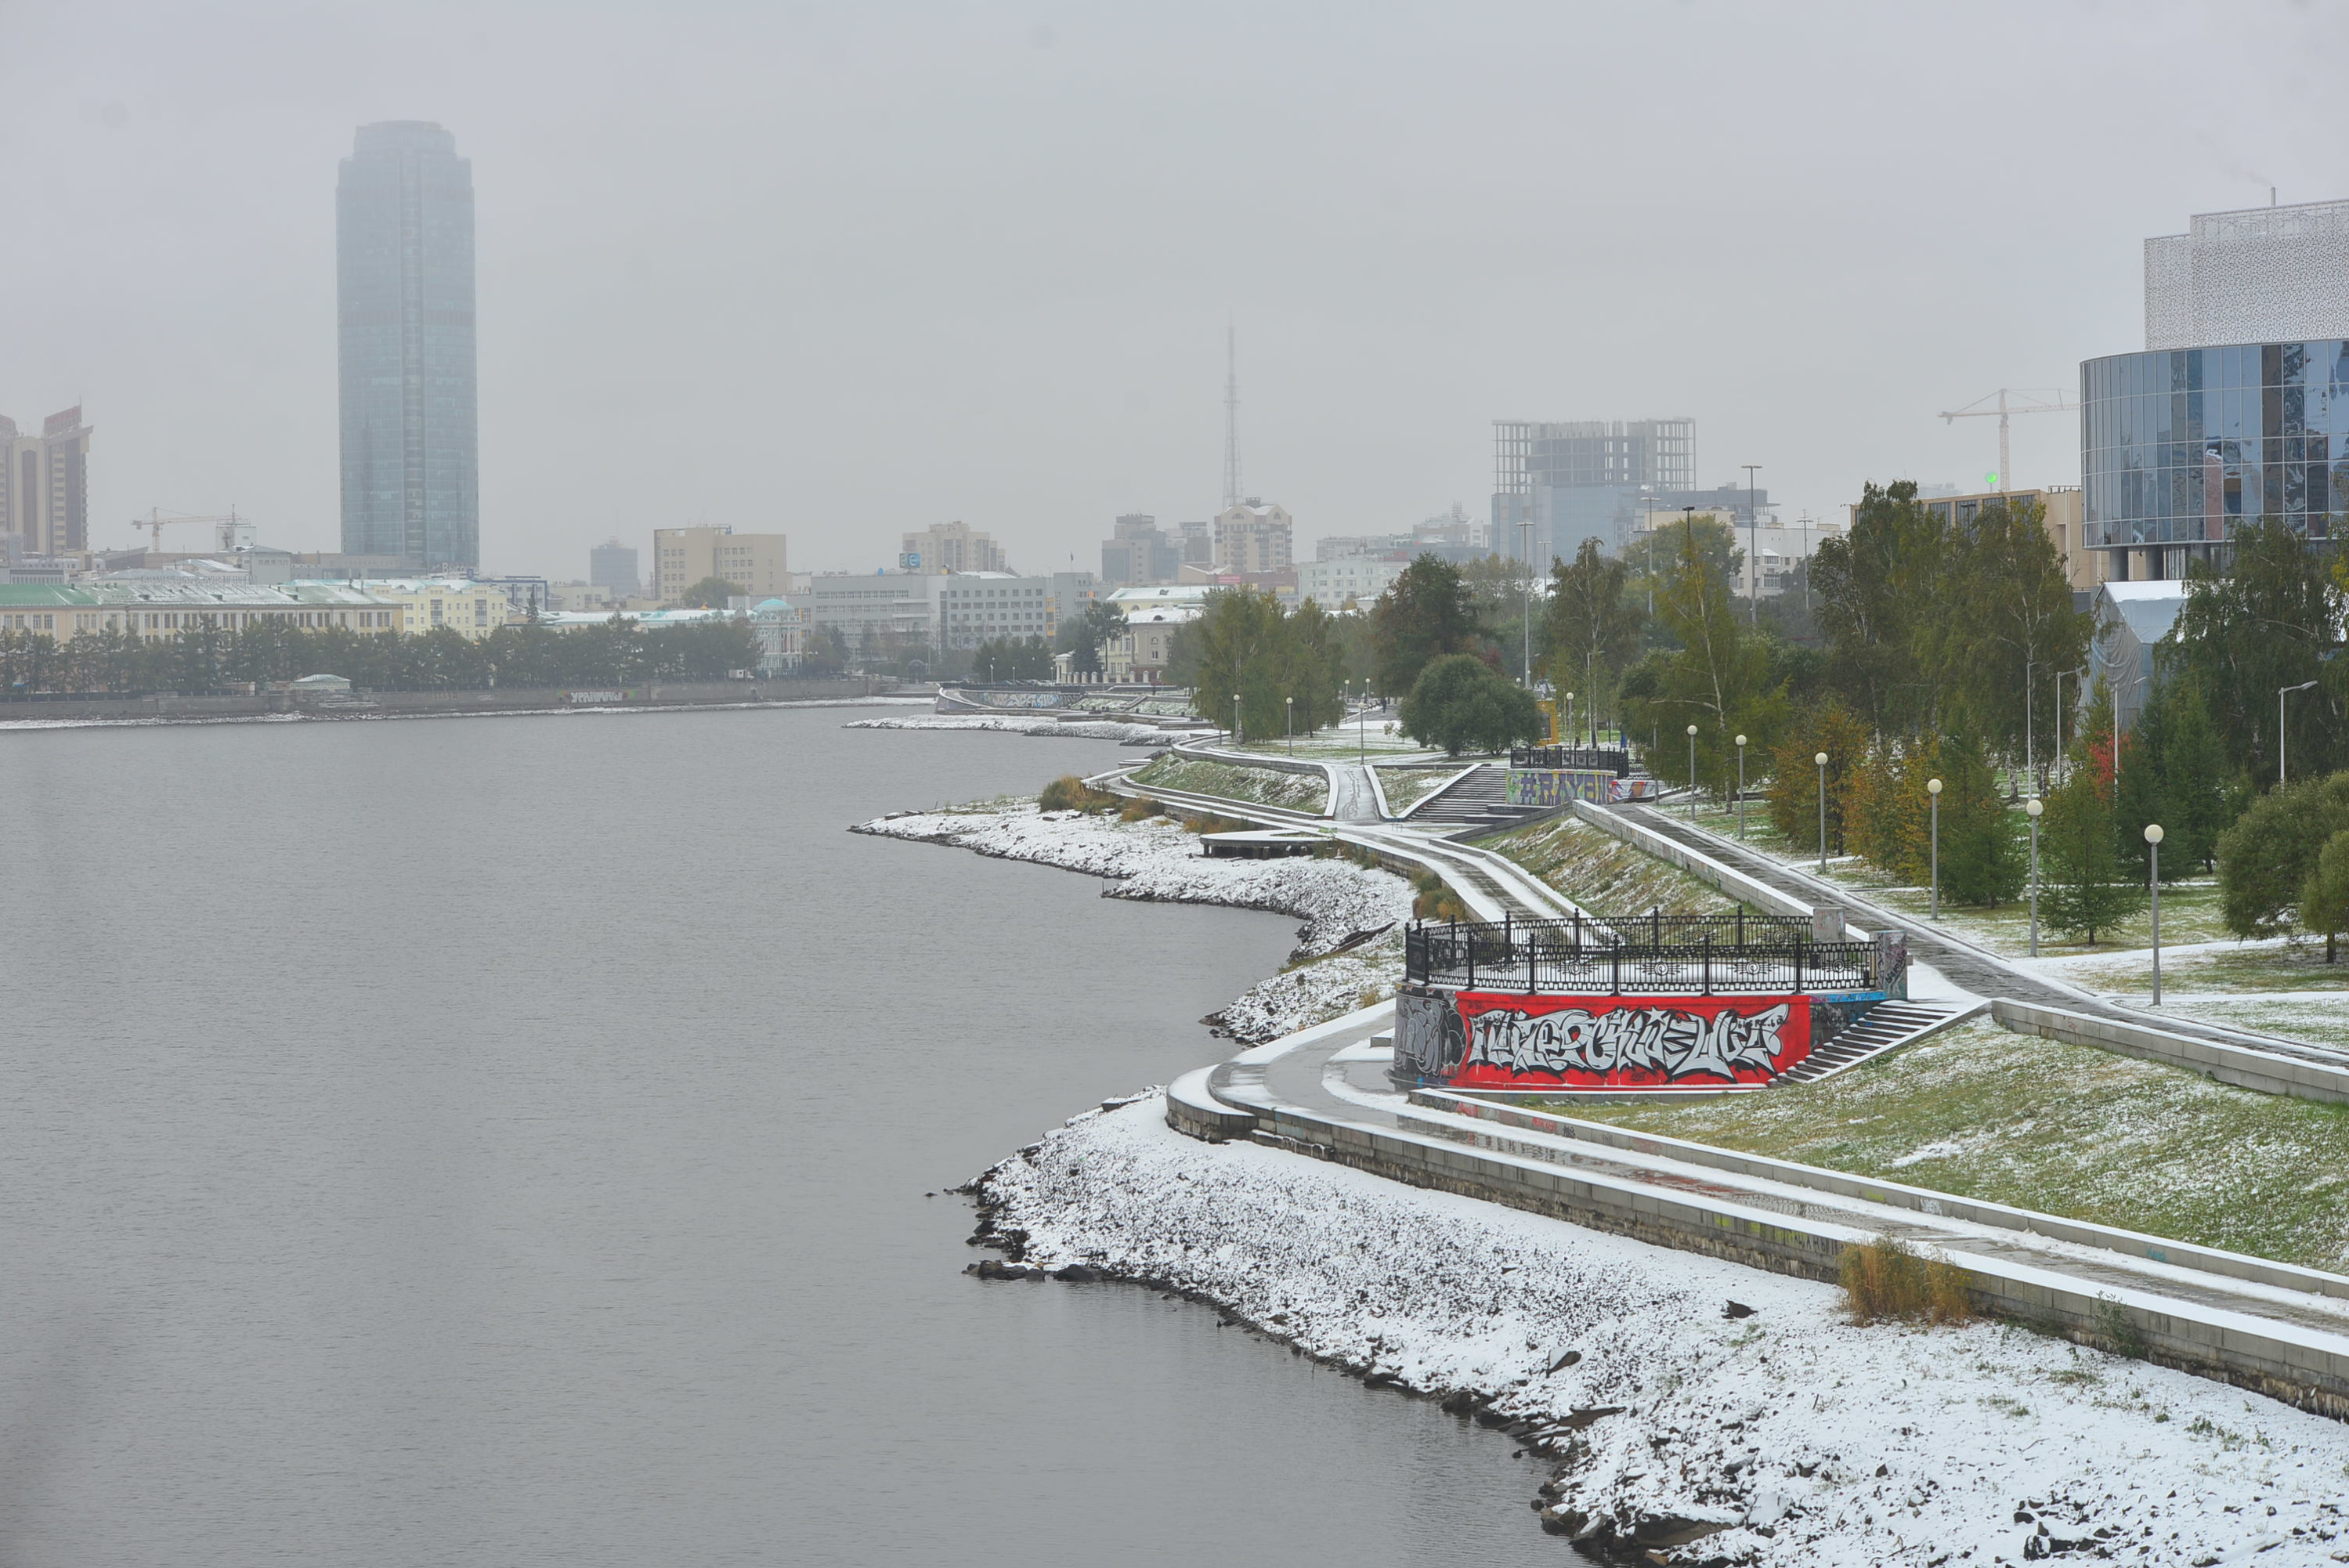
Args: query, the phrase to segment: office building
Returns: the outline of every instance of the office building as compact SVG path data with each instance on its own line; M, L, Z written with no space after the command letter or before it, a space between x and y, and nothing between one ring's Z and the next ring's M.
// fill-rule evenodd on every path
M2329 538L2332 517L2349 499L2349 201L2195 215L2188 233L2148 240L2145 253L2146 350L2087 360L2081 366L2083 546L2104 556L2103 580L2179 579L2194 561L2220 562L2230 532L2245 521L2274 516L2313 538Z
M484 639L512 618L512 604L504 586L460 577L369 579L362 591L376 601L398 606L397 629L412 635L448 629L472 640ZM295 587L325 584L292 584Z
M1174 582L1183 560L1183 539L1158 527L1154 517L1147 514L1123 514L1114 521L1112 537L1102 543L1101 582L1114 585L1135 585Z
M936 646L939 636L942 593L951 577L924 573L900 572L867 573L819 573L811 578L807 606L811 629L840 635L852 657L885 637Z
M2097 588L2101 580L2096 574L2106 562L2104 553L2085 547L2082 539L2083 493L2078 487L2064 486L1950 494L1953 487L1935 487L1944 492L1927 498L1920 489L1922 503L1944 522L1962 526L1971 521L1982 507L1997 501L2039 503L2044 512L2043 526L2057 553L2064 557L2069 586L2083 593Z
M0 416L0 457L5 459L5 482L0 482L0 534L12 541L15 555L39 559L88 551L88 457L91 432L78 406L47 416L38 435L20 432L13 420Z
M700 525L655 531L652 596L664 603L673 601L695 585L713 576L732 584L734 592L761 599L787 593L792 585L787 565L787 536L780 533L738 533L730 526Z
M415 567L473 572L480 565L473 196L469 160L457 156L452 135L435 123L394 120L361 127L352 156L342 162L336 197L342 553L402 559Z
M1258 575L1286 572L1293 566L1293 520L1281 507L1251 498L1219 513L1214 523L1214 565L1218 573Z
M958 521L902 534L900 570L930 573L958 572L1003 572L1009 570L1004 552L986 531L977 531Z
M1596 539L1606 552L1621 546L1619 519L1628 504L1642 497L1693 489L1693 419L1682 418L1627 421L1537 422L1495 421L1495 451L1490 538L1492 548L1515 559L1529 553L1536 562L1573 559L1584 539Z
M191 578L175 581L160 576L137 580L101 580L71 585L0 584L0 630L45 634L60 641L86 634L125 631L145 639L167 637L208 627L231 634L264 623L299 630L341 629L369 636L400 631L401 607L390 599L342 583L302 583L265 585Z
M1184 564L1211 565L1215 562L1213 523L1207 520L1183 521L1175 525L1174 533L1179 548L1179 563Z
M1315 602L1321 609L1334 611L1350 605L1366 610L1407 568L1413 557L1405 550L1377 556L1360 556L1301 563L1296 568L1298 598Z
M625 545L616 537L591 550L588 583L606 591L610 599L624 600L637 596L641 592L638 552L633 547Z
M1058 627L1049 577L1025 577L1001 573L965 573L947 576L939 591L944 646L967 649L991 639L1033 636L1050 638Z

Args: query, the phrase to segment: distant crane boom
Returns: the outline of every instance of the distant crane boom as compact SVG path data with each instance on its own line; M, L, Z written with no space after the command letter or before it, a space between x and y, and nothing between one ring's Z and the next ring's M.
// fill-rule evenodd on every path
M1940 413L1947 424L1958 418L1996 417L1999 421L1999 468L1995 480L1996 489L2002 493L2010 487L2010 417L2013 414L2078 412L2078 403L2065 401L2062 390L2054 390L2044 398L2038 390L2017 390L2003 388L1960 409ZM1989 403L1994 396L1996 407L1985 407L1979 405ZM2026 399L2011 405L2010 398Z
M150 531L150 551L160 552L162 528L183 522L193 522L219 525L220 550L226 552L235 550L238 526L242 521L233 509L228 513L220 515L165 514L159 509L151 508L148 519L131 519L132 528Z

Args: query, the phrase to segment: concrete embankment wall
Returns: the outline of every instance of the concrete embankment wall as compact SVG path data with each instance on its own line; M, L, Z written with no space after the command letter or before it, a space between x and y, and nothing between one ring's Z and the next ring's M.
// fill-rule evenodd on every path
M1577 799L1570 807L1578 819L1699 878L1727 896L1769 913L1812 919L1814 907L1609 809Z
M250 696L190 696L166 694L140 696L0 701L0 722L117 720L199 721L292 713L325 717L488 714L573 707L668 707L852 698L872 695L884 685L857 677L829 680L771 681L655 682L628 686L621 700L571 701L571 688L502 688L487 690L392 691L328 698L276 693Z
M1617 1184L1501 1151L1337 1125L1284 1109L1259 1119L1256 1139L1414 1185L1486 1200L1649 1242L1791 1274L1834 1282L1844 1249L1874 1240L1863 1231L1802 1215L1799 1201L1741 1193L1736 1210L1769 1210L1784 1203L1785 1223L1645 1187ZM1970 1265L1971 1294L1980 1310L2103 1346L2138 1351L2148 1359L2250 1389L2337 1418L2349 1417L2349 1357L2261 1329L2257 1319L2227 1313L2208 1320L2179 1316L2168 1298L2117 1285L2099 1291L2086 1288L2077 1277L2012 1262L1995 1272Z
M2100 1048L2183 1068L2220 1081L2261 1091L2320 1101L2349 1102L2349 1069L2194 1038L2060 1008L2001 999L1992 1002L1992 1017L2010 1030Z

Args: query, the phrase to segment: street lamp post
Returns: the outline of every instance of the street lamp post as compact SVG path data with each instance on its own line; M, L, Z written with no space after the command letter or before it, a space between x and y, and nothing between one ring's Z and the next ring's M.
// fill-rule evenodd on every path
M1563 694L1566 722L1560 732L1565 744L1571 746L1575 741L1575 734L1572 710L1576 694L1570 691Z
M2044 808L2042 800L2035 795L2026 802L2025 810L2029 821L2031 850L2031 903L2030 956L2038 957L2040 872L2039 866L2039 825Z
M2285 727L2285 699L2288 695L2314 687L2318 683L2313 680L2300 685L2279 689L2279 786L2286 781L2285 762L2286 732Z
M2158 912L2158 847L2164 837L2164 829L2158 823L2147 825L2142 833L2148 847L2152 948L2152 1006L2159 1006L2161 998L2160 961Z
M1745 791L1744 754L1748 738L1744 733L1735 736L1734 740L1738 754L1737 835L1741 841L1744 837L1744 795Z
M1596 691L1593 664L1596 650L1586 650L1586 686L1593 692L1593 697L1588 707L1591 735L1590 744L1595 748L1597 745L1595 723L1596 707Z
M1235 693L1233 696L1234 716L1233 739L1236 749L1242 744L1241 719L1241 711L1242 695Z
M1692 723L1686 727L1689 747L1689 817L1692 823L1695 817L1696 793L1697 785L1694 742L1698 732L1698 727Z
M1817 794L1819 851L1818 872L1824 877L1826 860L1826 769L1828 759L1827 754L1823 751L1815 754L1815 763L1818 771L1818 790Z
M1285 740L1288 755L1293 757L1293 696L1284 697L1285 712Z
M1938 818L1939 799L1943 788L1942 780L1935 778L1928 779L1926 787L1930 799L1931 824L1930 830L1930 917L1938 921L1939 910L1938 861Z

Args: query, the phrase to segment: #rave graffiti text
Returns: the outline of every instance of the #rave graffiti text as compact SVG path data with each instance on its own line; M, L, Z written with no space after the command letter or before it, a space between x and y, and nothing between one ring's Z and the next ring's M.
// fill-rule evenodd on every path
M1483 1012L1469 1019L1464 1068L1490 1068L1511 1075L1654 1073L1666 1081L1702 1075L1731 1080L1772 1077L1791 1009L1782 1002L1754 1015L1741 1015L1724 1006L1711 1016L1675 1008L1627 1008L1596 1013L1573 1008L1536 1014L1504 1008Z

